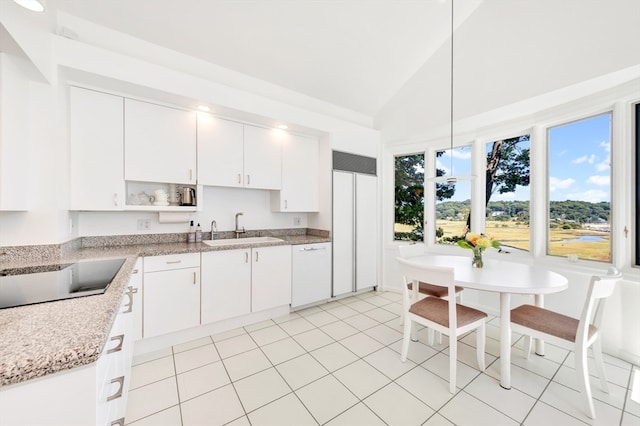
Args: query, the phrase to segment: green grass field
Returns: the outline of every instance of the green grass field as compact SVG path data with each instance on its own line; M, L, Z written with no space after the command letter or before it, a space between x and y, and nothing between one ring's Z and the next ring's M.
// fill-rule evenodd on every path
M549 254L561 256L575 255L580 258L607 261L611 261L610 246L610 233L583 229L550 229L551 241L549 247ZM485 233L498 240L505 246L526 250L530 250L530 230L529 225L515 222L495 221L487 220ZM463 233L466 221L438 220L437 227L443 228L445 237L459 236ZM564 241L587 235L596 235L602 237L602 241L570 242ZM411 232L411 226L395 224L395 232Z

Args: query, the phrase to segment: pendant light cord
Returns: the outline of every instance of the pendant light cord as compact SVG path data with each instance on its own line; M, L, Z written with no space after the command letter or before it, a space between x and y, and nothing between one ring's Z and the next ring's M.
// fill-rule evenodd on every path
M451 0L451 37L450 44L451 42L450 51L451 52L450 59L450 174L453 175L453 152L454 126L453 122L454 118L454 86L453 82L454 76L453 77L454 47L454 0Z

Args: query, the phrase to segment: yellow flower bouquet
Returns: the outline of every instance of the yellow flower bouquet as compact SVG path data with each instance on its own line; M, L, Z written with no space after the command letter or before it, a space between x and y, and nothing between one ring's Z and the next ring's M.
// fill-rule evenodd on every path
M473 250L473 255L472 266L479 268L483 267L482 251L490 247L498 249L500 248L500 242L487 235L467 232L464 239L457 240L457 243L461 248Z

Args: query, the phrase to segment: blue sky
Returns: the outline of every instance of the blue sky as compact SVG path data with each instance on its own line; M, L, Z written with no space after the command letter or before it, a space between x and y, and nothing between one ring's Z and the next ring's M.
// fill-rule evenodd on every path
M549 170L550 174L549 187L550 200L577 200L595 202L610 201L610 154L611 132L611 114L604 114L549 129Z
M610 201L610 166L611 118L610 114L604 114L549 129L549 172L550 176L548 181L549 199L554 201L573 200L595 202ZM438 168L445 170L447 175L451 174L451 170L453 166L453 174L463 175L470 174L471 154L471 146L453 149L453 160L447 149L441 157L436 159ZM490 201L530 200L529 187L518 186L515 192L503 194L494 193ZM462 201L470 198L470 182L460 181L456 186L456 191L452 201ZM491 150L491 143L487 143L487 151ZM528 142L524 142L524 147L529 147Z

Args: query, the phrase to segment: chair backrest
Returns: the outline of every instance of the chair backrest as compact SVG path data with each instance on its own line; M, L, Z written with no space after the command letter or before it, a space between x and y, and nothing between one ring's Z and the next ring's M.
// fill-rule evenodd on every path
M599 329L602 319L606 298L612 295L616 285L622 278L622 274L613 267L609 269L606 275L591 277L589 288L587 292L587 296L579 322L576 338L576 344L582 344L587 341L590 324Z
M416 244L403 245L399 246L398 249L400 257L404 258L408 258L421 255L425 253L425 247L424 243L414 243Z
M403 291L406 299L409 295L409 290L407 284L413 283L413 286L417 286L419 282L428 282L434 285L442 286L448 288L449 294L455 294L454 275L454 269L450 267L423 265L412 262L411 259L406 259L401 257L397 257L400 273L404 280ZM449 310L448 314L450 329L457 329L456 306L456 301L454 297L448 299Z

